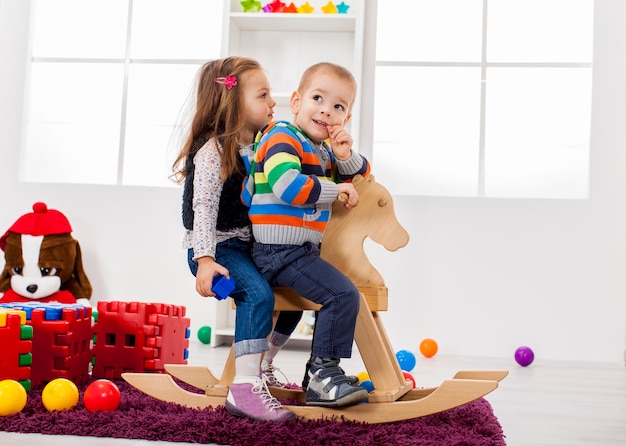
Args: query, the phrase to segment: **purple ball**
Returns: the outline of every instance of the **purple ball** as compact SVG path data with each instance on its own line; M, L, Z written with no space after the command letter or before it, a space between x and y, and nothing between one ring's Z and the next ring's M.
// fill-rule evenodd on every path
M515 359L518 364L524 367L528 366L533 362L534 358L534 354L532 349L526 346L520 346L515 352Z

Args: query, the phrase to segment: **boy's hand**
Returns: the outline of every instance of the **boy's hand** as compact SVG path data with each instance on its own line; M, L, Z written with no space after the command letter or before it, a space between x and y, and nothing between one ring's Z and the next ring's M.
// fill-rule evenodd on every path
M338 183L338 200L347 208L357 207L359 201L358 194L355 189L352 183Z
M336 125L329 125L327 127L331 143L331 148L336 157L340 160L344 161L350 158L353 141L351 136L343 127Z

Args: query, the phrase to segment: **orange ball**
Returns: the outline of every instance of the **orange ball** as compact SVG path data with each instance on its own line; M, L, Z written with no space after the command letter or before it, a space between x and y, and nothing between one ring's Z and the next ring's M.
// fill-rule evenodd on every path
M428 358L432 357L436 354L438 350L438 346L435 340L429 338L425 338L420 344L420 351L422 355Z

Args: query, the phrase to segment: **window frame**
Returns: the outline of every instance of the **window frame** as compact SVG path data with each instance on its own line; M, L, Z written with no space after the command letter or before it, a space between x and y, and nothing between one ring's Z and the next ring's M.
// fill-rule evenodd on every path
M456 62L452 61L400 60L380 59L376 57L375 68L425 68L429 67L446 68L475 68L480 70L480 101L479 106L479 135L477 143L477 174L478 178L474 197L481 198L507 198L499 195L491 195L486 191L487 171L486 138L487 126L486 122L487 114L487 90L489 82L489 69L494 68L525 68L536 69L553 68L576 69L587 69L591 72L593 67L592 62L554 62L546 61L542 62L488 61L488 10L489 0L482 0L481 48L479 61L468 61ZM374 129L372 157L376 156L377 137ZM584 197L580 196L575 198L587 198L589 193L589 175L585 178L587 191ZM390 5L379 2L377 8L388 8ZM443 193L436 196L465 196L467 195L447 194ZM410 193L407 195L425 195L420 193ZM590 152L589 139L587 145L587 151ZM589 95L591 95L591 80L589 86ZM591 118L591 114L589 109L589 126ZM399 161L406 164L406 158ZM518 197L513 198L536 198L534 197ZM592 9L594 0L590 0ZM561 197L547 197L542 198L560 198ZM593 23L592 16L589 21ZM381 32L379 26L377 32ZM376 129L376 121L373 128ZM400 101L403 99L398 95Z

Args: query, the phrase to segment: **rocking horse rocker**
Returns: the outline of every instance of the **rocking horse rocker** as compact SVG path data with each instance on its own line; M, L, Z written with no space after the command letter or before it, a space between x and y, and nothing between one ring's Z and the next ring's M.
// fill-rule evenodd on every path
M409 235L396 219L391 194L371 176L366 177L356 176L353 183L359 195L359 205L349 210L336 203L322 243L321 256L340 270L355 283L361 293L361 303L355 331L355 341L375 390L369 393L368 403L335 409L302 405L283 405L303 419L339 418L370 423L385 423L420 417L453 408L480 398L496 389L499 381L507 377L508 371L460 371L451 379L445 380L439 387L414 389L411 382L405 379L377 312L388 310L388 291L380 274L369 262L362 246L366 236L393 252L409 243ZM155 398L193 408L224 405L229 386L234 378L234 357L232 347L223 372L219 380L207 367L169 364L165 366L166 374L144 373L125 373L121 376L133 386ZM319 306L303 298L288 288L275 287L275 311L288 310L317 310ZM281 400L305 401L305 392L271 387L272 395ZM203 391L203 394L190 392L178 386L172 376Z

